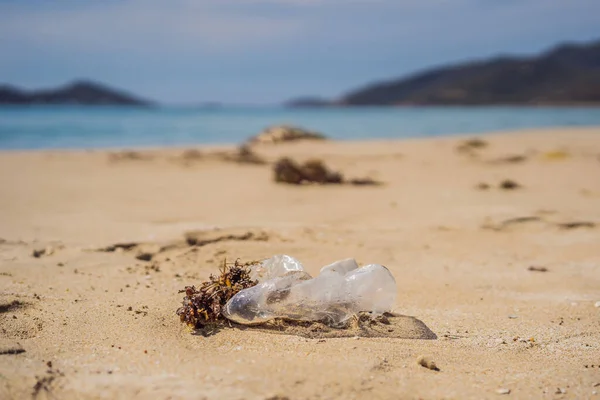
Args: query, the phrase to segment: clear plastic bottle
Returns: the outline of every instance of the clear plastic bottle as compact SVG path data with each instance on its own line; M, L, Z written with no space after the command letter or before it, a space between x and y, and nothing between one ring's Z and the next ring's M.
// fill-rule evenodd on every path
M377 315L391 310L397 298L397 287L394 277L386 267L375 263L360 268L354 259L341 260L321 268L319 276L312 278L304 269L300 262L288 255L278 255L266 260L254 267L251 275L260 282L255 286L241 291L225 304L224 314L228 319L241 324L253 324L262 323L275 318L282 318L301 321L323 321L331 325L341 324L360 312L370 312Z

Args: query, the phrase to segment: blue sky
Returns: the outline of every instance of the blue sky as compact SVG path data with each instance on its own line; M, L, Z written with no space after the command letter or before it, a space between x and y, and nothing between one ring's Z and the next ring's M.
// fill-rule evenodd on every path
M164 103L177 104L211 101L245 104L269 104L304 95L333 97L375 80L397 77L434 65L507 53L524 54L534 53L564 41L586 41L600 38L600 0L63 0L0 0L0 81L29 88L50 87L78 78L94 79Z

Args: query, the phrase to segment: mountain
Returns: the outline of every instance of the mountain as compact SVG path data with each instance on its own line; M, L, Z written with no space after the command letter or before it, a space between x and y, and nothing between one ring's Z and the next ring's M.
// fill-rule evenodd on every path
M27 105L34 104L105 105L140 106L151 106L152 102L145 100L115 89L96 83L88 81L77 81L58 88L50 90L43 90L27 91L8 85L0 86L0 105L4 104Z
M377 83L349 93L336 102L343 105L385 105L408 104L470 105L503 104L554 104L577 103L600 103L600 41L592 43L582 45L570 44L561 45L536 57L501 57L485 61L473 62L431 69L406 78Z
M600 104L600 40L586 44L563 44L534 57L499 57L489 60L469 62L430 69L411 76L384 82L378 82L350 92L338 99L324 104L343 106L434 105L468 105L535 104L557 105L564 104Z

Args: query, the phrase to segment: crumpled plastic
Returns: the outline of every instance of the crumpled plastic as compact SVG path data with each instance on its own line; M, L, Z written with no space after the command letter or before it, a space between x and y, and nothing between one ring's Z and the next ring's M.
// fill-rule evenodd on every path
M373 317L390 311L394 305L397 295L396 281L388 269L382 265L374 264L359 267L354 259L346 259L335 262L322 268L319 275L314 278L306 272L299 261L287 255L277 255L251 267L251 278L258 281L257 285L240 291L226 303L223 313L225 317L234 322L247 325L263 323L278 318L300 321L321 321L333 326L342 324L362 312L372 313Z

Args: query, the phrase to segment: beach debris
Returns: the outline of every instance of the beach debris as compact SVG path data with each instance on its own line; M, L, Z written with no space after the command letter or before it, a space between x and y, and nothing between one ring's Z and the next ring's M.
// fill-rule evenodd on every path
M179 156L174 158L173 160L180 163L185 166L189 166L195 162L211 160L216 160L241 164L246 164L263 165L268 164L266 160L255 152L249 145L243 144L232 150L206 151L202 152L196 149L190 149L186 150Z
M497 223L493 223L488 219L482 226L483 229L489 229L497 231L503 231L517 225L523 225L531 223L538 223L558 228L560 230L569 230L581 228L586 228L590 229L598 226L597 223L589 221L576 221L560 222L550 221L544 218L537 216L526 216L522 217L510 218Z
M479 138L471 138L473 139L468 139L461 142L456 146L455 150L459 153L472 157L478 157L479 155L477 151L487 147L489 143Z
M45 364L48 368L45 375L40 377L36 375L36 382L33 388L32 396L36 399L40 392L45 392L51 396L53 388L53 384L56 379L66 375L57 368L53 368L53 365L51 361L49 361Z
M26 304L18 300L13 300L12 302L2 303L0 303L0 313L4 313L14 311L20 308L22 308L26 306Z
M436 371L440 371L440 370L436 364L430 357L422 355L417 356L417 364L425 368Z
M523 217L519 217L507 219L498 223L494 224L490 223L485 223L481 228L501 231L507 229L513 225L517 225L534 222L545 222L542 218L535 216L527 216Z
M32 252L32 256L35 258L39 258L46 253L46 249L45 248L43 249L34 249Z
M182 160L187 161L194 161L203 159L205 155L199 150L197 149L187 149L180 156Z
M185 286L183 301L176 313L181 321L193 328L196 335L210 336L228 327L236 327L269 333L294 335L314 339L321 339L345 337L382 337L431 340L437 339L437 335L418 319L389 312L395 302L397 291L395 280L386 267L374 264L359 268L354 259L341 260L322 268L319 276L312 278L299 261L288 255L278 255L259 261L223 263L215 277L211 275L207 281L195 286Z
M124 243L116 243L112 245L107 246L103 248L97 249L97 251L106 252L116 252L130 250L134 248L140 244L141 243L133 242L128 242Z
M376 180L372 178L367 177L365 178L354 178L347 181L349 184L359 186L375 186L382 185L382 182Z
M266 398L265 400L289 400L291 399L287 396L276 394L277 395L273 395Z
M248 139L247 144L270 144L302 140L325 140L326 138L323 134L305 129L300 127L288 125L279 125L273 126L267 128L258 134Z
M566 389L562 388L558 387L560 388L556 388L555 394L565 394L567 393Z
M232 156L231 161L246 164L252 164L263 165L267 163L265 159L260 156L253 150L247 145L243 145L238 147L236 153Z
M224 161L233 162L241 164L246 164L263 165L268 164L266 160L255 152L249 145L245 144L236 148L235 152L221 152L216 154L220 159Z
M259 324L276 319L299 321L319 321L331 326L344 326L353 318L358 318L361 312L369 313L373 319L389 311L396 301L397 289L394 277L386 267L375 263L360 268L354 259L346 259L335 262L322 268L319 275L314 278L306 272L299 261L287 255L277 255L260 263L250 266L250 277L259 283L255 286L242 290L228 301L223 310L223 315L230 320L245 325Z
M548 272L548 268L544 267L534 266L530 266L529 268L528 266L528 271L539 272Z
M389 361L384 357L383 359L376 361L370 369L372 371L379 371L386 372L392 369L391 368Z
M138 260L152 263L149 265L145 265L144 268L154 268L159 262L168 261L170 256L196 251L195 248L221 242L249 241L260 242L264 242L270 240L274 235L261 229L252 229L233 227L232 228L225 227L221 228L217 228L189 231L185 232L183 238L175 240L163 242L127 242L117 243L97 248L90 248L84 249L84 251L118 253L131 256Z
M480 149L484 148L488 146L488 142L478 138L473 138L462 141L457 147L457 151L468 151L474 149Z
M242 290L256 285L257 281L252 279L250 267L254 262L242 263L237 259L232 265L224 261L219 271L219 275L210 275L209 280L203 283L197 288L194 286L187 286L180 293L184 292L183 306L179 308L176 312L182 322L197 329L202 327L206 324L224 320L223 310L225 305L231 298Z
M289 158L285 157L280 159L275 163L273 169L275 182L292 184L313 183L325 184L330 183L338 184L342 183L342 174L329 170L321 160L309 160L303 164L299 164Z
M64 245L55 246L51 246L49 245L44 248L34 249L32 252L32 257L37 258L39 258L43 256L49 256L53 255L56 251L64 249Z
M522 187L520 184L513 180L507 179L506 179L501 182L500 181L499 188L500 188L504 190L514 190Z
M526 155L509 155L490 160L488 163L493 164L512 164L521 163L525 162L528 158Z
M149 252L140 252L134 257L137 259L141 261L151 261L154 255L153 253Z
M511 389L507 388L497 388L495 392L500 395L507 395L511 393Z
M505 179L498 184L498 188L502 190L513 190L521 188L523 186L518 183L514 181L509 179ZM476 184L475 188L479 190L487 190L491 188L491 186L487 183L483 182Z
M26 351L20 343L14 342L10 340L5 339L1 339L3 340L0 340L0 355L17 355L25 352Z
M206 159L207 155L198 149L191 148L183 151L180 155L173 158L173 161L178 162L187 167L196 162L202 161Z
M600 301L598 301L593 305L597 308L600 308Z
M109 161L112 162L135 161L148 161L154 158L149 154L145 154L140 152L134 151L126 150L109 154Z
M542 154L543 159L551 161L558 161L566 159L570 157L569 153L563 150L555 150L553 151L549 151L545 153Z
M572 222L568 222L558 223L557 226L562 229L568 229L587 228L593 228L597 226L594 222L586 221L574 221Z
M324 184L348 184L361 186L368 185L380 185L382 183L371 178L356 178L345 180L341 173L330 170L321 160L315 159L308 160L302 164L300 164L287 157L283 157L276 162L273 167L274 180L279 183L284 183L298 185L309 183Z
M189 246L194 246L199 247L224 241L265 241L269 240L269 236L266 232L259 230L249 230L243 229L232 228L228 229L198 230L186 232L184 236L186 241Z

